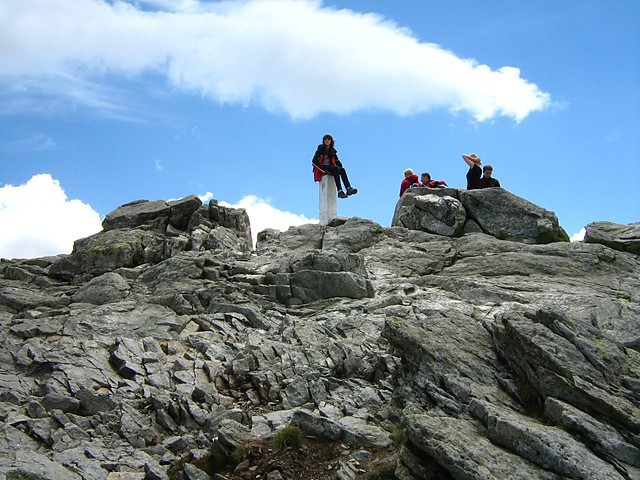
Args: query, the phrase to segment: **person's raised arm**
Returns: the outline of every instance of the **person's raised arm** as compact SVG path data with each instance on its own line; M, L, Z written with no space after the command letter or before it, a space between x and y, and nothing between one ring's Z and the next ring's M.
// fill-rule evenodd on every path
M467 163L469 167L473 167L475 164L466 154L462 154L462 156L463 160Z

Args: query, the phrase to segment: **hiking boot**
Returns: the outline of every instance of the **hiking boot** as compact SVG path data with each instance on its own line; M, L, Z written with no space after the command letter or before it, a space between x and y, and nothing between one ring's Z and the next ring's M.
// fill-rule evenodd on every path
M352 195L357 194L358 190L354 188L349 187L347 190L347 194L348 196Z
M338 197L341 198L347 198L348 195L342 190L339 190L338 193Z

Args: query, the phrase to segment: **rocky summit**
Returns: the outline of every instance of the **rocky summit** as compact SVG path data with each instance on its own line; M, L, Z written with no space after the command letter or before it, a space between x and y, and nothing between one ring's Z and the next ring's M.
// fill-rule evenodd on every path
M410 480L469 479L640 479L640 224L591 223L584 241L570 243L555 214L499 188L476 191L419 188L408 191L399 202L390 228L365 219L339 217L326 226L314 224L260 232L254 249L247 212L190 197L175 201L135 201L106 215L101 233L76 241L71 255L0 261L0 479L68 480L73 479L389 479Z

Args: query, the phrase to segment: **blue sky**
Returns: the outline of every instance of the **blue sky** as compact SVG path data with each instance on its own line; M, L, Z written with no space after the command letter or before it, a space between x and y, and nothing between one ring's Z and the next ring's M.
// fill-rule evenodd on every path
M32 257L71 252L72 241L99 231L103 216L123 204L138 199L176 199L192 194L248 209L254 235L260 230L318 221L318 189L312 178L310 160L324 133L330 133L358 194L338 202L338 214L371 219L389 227L405 167L427 172L453 187L464 188L467 168L460 154L474 152L494 167L494 175L507 190L555 213L569 235L579 237L582 228L592 221L606 220L625 224L640 221L637 154L640 150L640 2L636 0L437 1L433 0L374 1L362 0L322 1L298 0L197 1L3 0L0 6L0 258Z

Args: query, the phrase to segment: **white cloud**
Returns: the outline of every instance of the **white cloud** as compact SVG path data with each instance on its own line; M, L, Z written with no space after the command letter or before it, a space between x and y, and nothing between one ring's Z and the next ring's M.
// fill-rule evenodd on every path
M583 228L581 230L571 236L570 239L571 242L576 242L583 241L586 233L586 229L584 228Z
M100 217L90 206L78 200L69 200L58 182L48 174L39 174L32 177L26 184L17 186L7 185L0 187L0 258L33 258L71 252L74 241L98 232L102 229Z
M286 231L289 227L312 223L318 223L318 219L310 219L303 215L296 214L286 211L279 210L271 205L268 201L253 195L244 196L237 204L230 204L226 202L220 202L221 206L236 208L242 208L246 210L250 220L252 236L254 246L256 245L257 235L260 231L270 228L282 231Z
M88 85L117 73L129 78L149 72L164 74L173 87L200 94L220 103L258 104L271 111L283 111L295 118L310 118L322 112L347 113L364 109L380 109L402 115L438 108L468 112L479 121L502 115L520 121L533 111L545 109L550 105L550 96L521 77L519 68L507 66L494 70L471 59L463 59L437 45L419 40L408 31L378 15L324 7L320 0L258 0L211 2L188 0L171 3L165 0L141 1L150 9L144 10L124 1L84 0L3 0L0 7L0 84L16 84L16 78L58 79L54 84L64 88L63 78L84 79ZM76 89L74 100L98 108L105 103L104 96L90 98L88 89ZM33 87L22 95L34 95ZM84 85L77 80L72 85Z
M208 192L202 195L198 195L198 196L203 203L209 202L210 200L214 198L214 196L212 192Z

